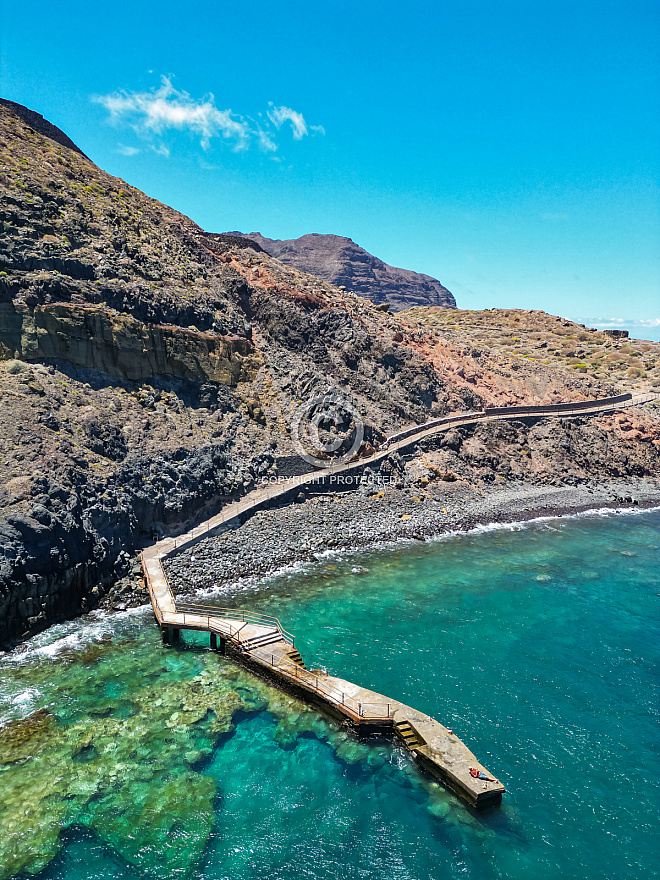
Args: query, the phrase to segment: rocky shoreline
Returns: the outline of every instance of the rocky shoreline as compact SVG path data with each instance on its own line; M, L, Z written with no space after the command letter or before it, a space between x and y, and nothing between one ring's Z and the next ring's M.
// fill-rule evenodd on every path
M404 540L426 541L447 533L467 531L486 525L525 522L535 518L571 515L593 510L637 510L660 507L660 479L629 478L570 486L549 486L520 482L482 491L459 481L421 492L416 488L366 487L356 491L318 495L299 503L259 511L240 525L234 523L219 534L203 540L164 562L174 593L183 598L241 606L247 591L263 589L263 579L298 563L327 562L327 552L358 552ZM149 605L149 597L137 558L127 575L111 584L95 610L79 617L95 621L99 612L114 613ZM15 650L23 650L24 641Z
M256 513L239 527L227 529L218 535L205 539L168 560L165 567L174 592L183 597L212 595L230 603L251 583L295 563L316 562L328 551L352 551L405 539L424 540L455 531L465 531L488 524L526 521L537 517L567 515L598 509L648 508L660 505L660 479L626 479L586 484L575 487L538 486L522 483L484 491L458 482L424 494L416 489L385 488L375 493L371 487L350 493L316 496L301 503Z

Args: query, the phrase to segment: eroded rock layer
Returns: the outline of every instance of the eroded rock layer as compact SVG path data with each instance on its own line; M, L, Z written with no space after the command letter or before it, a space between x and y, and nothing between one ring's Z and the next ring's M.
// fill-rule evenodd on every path
M36 361L46 359L60 359L130 381L140 381L159 376L169 376L201 382L209 381L231 386L253 379L260 365L250 341L243 337L226 337L215 334L206 334L173 326L146 324L127 315L112 314L103 308L56 303L31 308L23 302L0 304L0 357Z

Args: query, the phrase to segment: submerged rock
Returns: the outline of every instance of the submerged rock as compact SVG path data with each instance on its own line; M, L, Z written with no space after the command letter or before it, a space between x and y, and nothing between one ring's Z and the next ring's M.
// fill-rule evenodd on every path
M45 741L52 731L55 718L47 709L41 709L34 712L25 718L12 721L0 729L0 765L9 764L26 759Z
M202 658L203 674L181 681L161 675L155 683L136 688L130 695L131 715L123 718L111 701L72 723L64 724L43 708L0 729L0 754L3 809L0 813L0 879L7 880L22 872L34 873L47 865L59 850L61 831L75 824L89 827L136 868L150 876L185 877L201 857L213 825L213 802L217 793L215 780L192 769L190 764L210 755L221 734L230 728L233 713L244 704L234 687L235 671L219 667L215 656ZM122 669L116 669L116 678L121 680ZM116 646L105 644L108 654Z

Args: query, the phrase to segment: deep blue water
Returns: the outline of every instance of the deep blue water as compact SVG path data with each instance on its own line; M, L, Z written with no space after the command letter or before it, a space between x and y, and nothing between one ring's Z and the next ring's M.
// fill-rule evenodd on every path
M55 726L16 746L16 759L0 768L0 877L20 876L41 866L40 880L159 877L349 880L469 878L636 880L657 875L653 841L660 807L658 709L660 511L634 515L600 516L538 522L519 529L496 529L357 555L329 557L304 570L269 580L247 602L279 617L307 661L416 707L449 725L508 788L501 808L477 815L415 769L400 748L381 739L361 744L332 724L207 652L202 636L189 637L184 648L163 648L149 614L126 615L89 626L76 623L36 639L22 659L3 659L0 717L18 718L45 706L56 716ZM15 816L19 805L33 810L34 840Z

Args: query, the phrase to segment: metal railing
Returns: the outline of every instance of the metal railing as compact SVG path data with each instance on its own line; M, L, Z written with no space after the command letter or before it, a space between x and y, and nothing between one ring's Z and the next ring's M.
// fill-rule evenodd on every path
M380 449L384 450L418 434L422 435L435 429L462 423L501 418L502 420L515 416L521 417L535 415L558 415L586 410L595 410L615 408L617 404L631 401L633 396L630 392L615 397L535 406L524 406L490 407L481 411L467 412L439 418L419 425L415 425L391 435L381 444ZM651 394L648 399L653 399L655 395Z
M207 630L232 639L236 645L245 650L250 650L250 643L257 641L256 649L260 647L267 653L267 645L259 646L260 635L246 638L241 635L241 631L245 625L251 624L260 626L271 625L284 641L295 648L295 638L283 628L278 618L258 612L242 609L233 609L194 603L176 602L176 613L182 617L182 626L202 626ZM368 717L388 720L391 716L391 704L363 702L339 689L329 681L326 674L313 672L287 659L276 660L274 653L270 653L270 666L283 676L307 687L347 714L359 719ZM243 626L235 627L231 621L240 622Z
M191 616L198 616L205 617L209 620L214 619L219 619L231 621L240 621L244 624L250 624L258 626L273 626L284 640L293 646L295 645L295 637L283 628L278 618L258 612L242 609L228 608L217 606L177 601L175 603L176 613ZM259 640L260 636L255 636L250 639L243 639L244 642ZM238 633L242 627L234 630Z
M180 619L176 624L188 629L199 629L217 634L224 638L230 638L241 648L241 644L240 627L234 627L229 621L222 621L216 617L196 612L182 612L178 609L176 613Z
M278 673L303 684L316 693L324 697L342 711L347 710L347 714L351 714L355 717L360 718L370 717L388 719L392 716L390 703L365 703L342 691L329 681L325 673L319 673L308 670L291 661L277 663L272 653L270 664Z

